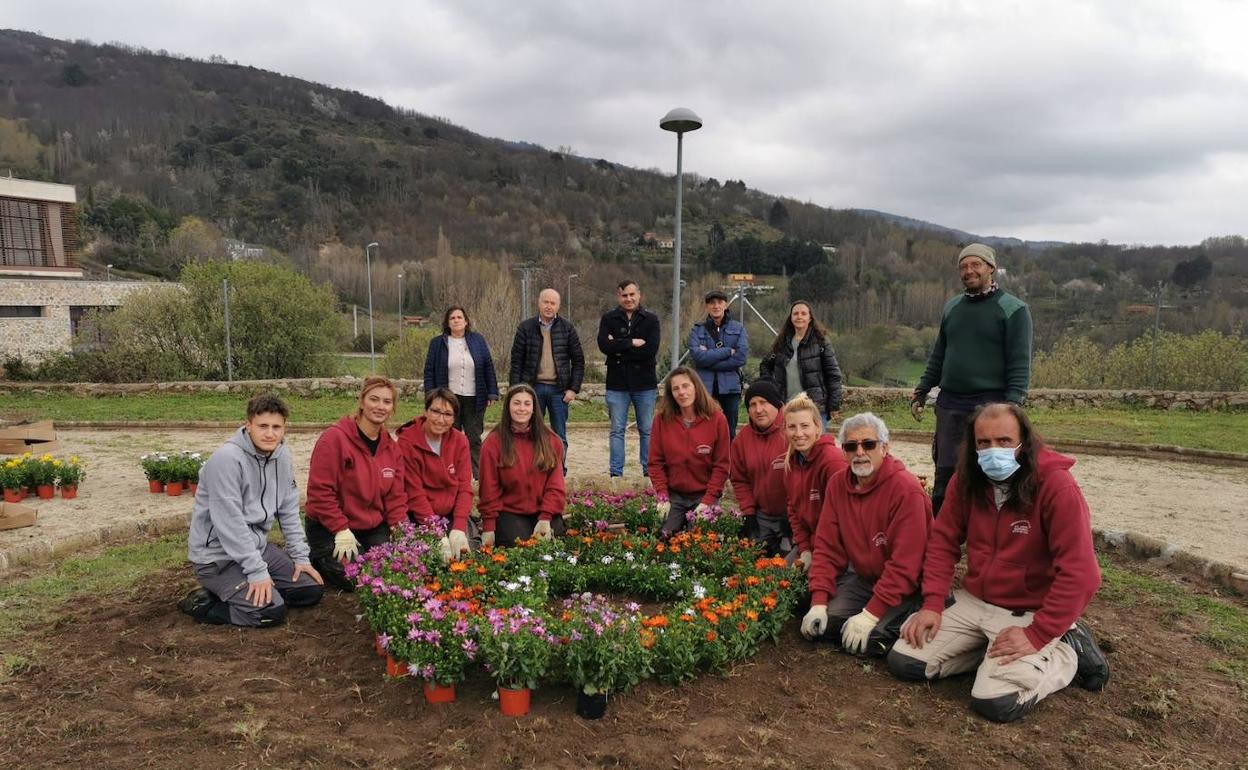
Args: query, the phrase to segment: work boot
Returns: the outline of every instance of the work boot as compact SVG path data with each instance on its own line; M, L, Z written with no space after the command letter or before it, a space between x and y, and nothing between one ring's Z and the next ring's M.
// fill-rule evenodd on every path
M1107 659L1097 645L1087 624L1081 619L1061 637L1061 641L1069 645L1077 654L1077 669L1073 682L1079 686L1090 691L1102 691L1110 678L1110 671Z
M178 604L179 610L193 618L198 622L211 622L207 620L210 613L215 607L221 603L217 597L205 588L197 587L189 592Z

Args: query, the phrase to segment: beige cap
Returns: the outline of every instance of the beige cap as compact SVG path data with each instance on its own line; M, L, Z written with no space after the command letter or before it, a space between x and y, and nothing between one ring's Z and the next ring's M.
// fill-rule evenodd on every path
M959 266L963 259L972 256L977 257L995 269L997 265L995 251L990 247L981 243L973 243L968 245L959 253L957 263Z

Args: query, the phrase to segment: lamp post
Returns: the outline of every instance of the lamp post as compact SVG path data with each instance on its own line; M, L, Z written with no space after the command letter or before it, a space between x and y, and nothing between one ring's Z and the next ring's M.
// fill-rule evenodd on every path
M701 128L704 122L691 110L686 108L675 108L668 112L660 121L660 128L667 131L675 132L677 136L676 207L675 216L673 279L672 308L672 324L671 369L675 370L681 357L680 344L681 339L680 318L681 288L681 239L683 196L682 168L683 158L683 134Z
M580 274L569 274L567 281L567 317L569 322L573 322L572 309L572 280L578 278Z
M376 365L374 331L373 304L371 278L371 258L370 249L379 248L378 242L372 242L366 245L366 270L368 287L367 288L369 324L370 348L371 373L376 374Z
M401 341L403 334L403 304L404 294L403 273L397 274L398 288L398 335Z

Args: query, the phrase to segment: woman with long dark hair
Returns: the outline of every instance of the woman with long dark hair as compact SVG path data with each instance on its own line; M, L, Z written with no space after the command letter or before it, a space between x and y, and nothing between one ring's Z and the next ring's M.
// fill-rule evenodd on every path
M468 439L474 478L479 476L479 456L485 409L500 397L493 359L484 336L472 330L471 322L465 309L458 305L447 308L442 323L442 334L431 340L426 358L423 377L425 393L437 388L448 388L456 395L459 405L454 427L464 432Z
M672 371L664 382L661 398L652 424L648 463L649 475L659 500L659 511L664 517L660 535L667 537L685 528L687 511L703 510L718 502L729 474L731 442L727 422L719 405L710 395L698 374L692 369L682 366Z
M562 469L563 448L561 439L543 423L533 388L526 384L510 386L505 396L500 420L484 441L481 451L478 510L482 514L482 545L508 546L532 536L544 539L563 534L565 527L562 516L567 498Z
M826 328L814 317L810 303L800 299L792 303L788 316L770 350L760 363L760 378L775 381L786 401L803 392L818 406L819 412L826 422L833 414L839 412L842 399L842 375Z
M404 463L408 516L419 523L427 523L441 519L448 534L445 544L452 559L469 549L473 495L469 444L464 434L453 427L459 411L459 400L449 389L436 388L426 392L424 414L400 427L396 432Z

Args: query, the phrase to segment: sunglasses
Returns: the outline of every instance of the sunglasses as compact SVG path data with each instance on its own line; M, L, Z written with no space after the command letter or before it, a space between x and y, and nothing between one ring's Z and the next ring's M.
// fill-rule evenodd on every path
M866 452L870 452L876 449L881 442L873 439L865 439L863 440L848 440L842 443L842 447L843 451L848 454L855 454L860 446Z

